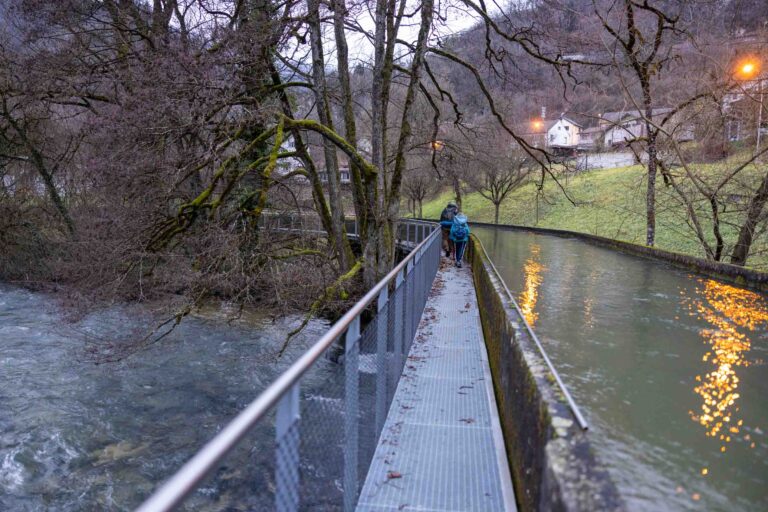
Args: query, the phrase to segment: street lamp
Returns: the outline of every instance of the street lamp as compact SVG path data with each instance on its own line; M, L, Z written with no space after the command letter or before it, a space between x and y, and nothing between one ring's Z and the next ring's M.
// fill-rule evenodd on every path
M757 122L756 145L755 153L758 153L760 149L761 129L763 104L762 83L762 79L759 75L759 61L749 58L738 64L736 75L745 80L752 80L752 76L756 76L758 88L759 105Z
M739 70L743 76L748 77L754 74L757 69L755 62L747 61L741 65Z

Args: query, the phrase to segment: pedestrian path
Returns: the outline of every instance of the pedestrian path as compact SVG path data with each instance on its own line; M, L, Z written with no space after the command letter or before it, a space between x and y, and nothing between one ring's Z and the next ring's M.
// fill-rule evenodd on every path
M435 280L423 314L357 506L358 512L413 511L447 512L470 511L516 511L515 503L492 386L471 271L467 268L459 269L444 261Z

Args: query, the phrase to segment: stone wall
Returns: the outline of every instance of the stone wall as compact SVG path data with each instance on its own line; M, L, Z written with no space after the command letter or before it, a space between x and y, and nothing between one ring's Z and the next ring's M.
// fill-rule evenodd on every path
M517 311L506 295L477 241L473 236L469 251L478 300L482 325L492 372L496 397L518 505L522 511L611 511L625 510L625 506L605 467L597 460L589 443L590 434L579 427L552 375L532 339L530 339Z

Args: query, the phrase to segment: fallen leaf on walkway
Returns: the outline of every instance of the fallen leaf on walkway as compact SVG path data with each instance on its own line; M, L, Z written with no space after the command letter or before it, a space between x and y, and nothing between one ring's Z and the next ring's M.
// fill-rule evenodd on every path
M465 423L470 424L475 422L475 419L471 418L463 418L458 421L460 421Z
M387 479L397 479L402 478L402 474L396 471L389 471L387 474Z

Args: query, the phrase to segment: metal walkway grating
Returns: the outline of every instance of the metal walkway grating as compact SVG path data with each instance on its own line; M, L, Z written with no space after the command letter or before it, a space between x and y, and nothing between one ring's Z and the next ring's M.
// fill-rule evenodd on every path
M413 511L478 511L487 512L516 510L497 413L474 289L470 270L447 265L439 271L423 314L357 506L358 512Z

